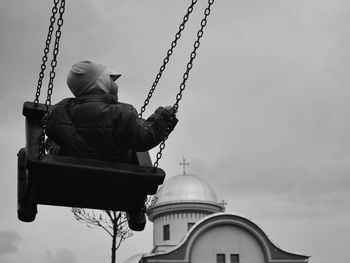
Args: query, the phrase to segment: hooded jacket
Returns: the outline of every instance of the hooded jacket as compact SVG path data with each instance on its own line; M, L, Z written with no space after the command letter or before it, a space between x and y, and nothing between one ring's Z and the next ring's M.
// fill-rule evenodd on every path
M69 156L92 159L133 163L132 151L148 151L160 143L166 137L166 131L169 126L170 133L174 128L178 120L171 112L161 106L146 120L139 117L135 108L129 104L119 102L117 96L105 92L108 83L102 81L106 76L102 74L102 77L98 76L93 83L88 87L84 87L85 92L81 93L75 86L74 94L79 94L74 98L65 99L53 106L49 113L46 131L48 138L60 146L59 154Z

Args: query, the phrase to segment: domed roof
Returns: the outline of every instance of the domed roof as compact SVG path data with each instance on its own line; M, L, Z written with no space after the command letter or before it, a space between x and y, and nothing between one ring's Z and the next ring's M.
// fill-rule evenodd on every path
M182 174L173 177L167 180L162 186L156 196L156 205L167 203L182 202L196 202L213 203L218 204L217 197L211 186L202 179L197 176L190 174Z

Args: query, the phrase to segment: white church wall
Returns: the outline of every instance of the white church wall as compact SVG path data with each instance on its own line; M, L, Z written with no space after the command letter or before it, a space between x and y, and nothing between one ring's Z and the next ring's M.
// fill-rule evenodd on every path
M225 254L226 262L230 262L230 254L239 254L239 258L241 263L247 262L252 263L264 263L264 256L262 248L258 242L250 233L239 227L232 225L218 225L203 232L198 236L193 244L190 254L190 263L216 262L216 254Z
M188 231L188 223L195 223L209 214L205 213L196 212L192 212L185 211L187 212L167 214L159 217L154 220L154 237L153 244L155 248L155 246L162 247L162 250L166 250L172 246L177 245L184 237ZM163 225L169 225L170 229L170 236L169 240L164 240L163 231ZM159 251L159 249L156 250Z

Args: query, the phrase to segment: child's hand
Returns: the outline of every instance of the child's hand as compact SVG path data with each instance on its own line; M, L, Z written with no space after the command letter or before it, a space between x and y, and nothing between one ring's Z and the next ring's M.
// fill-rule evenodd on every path
M170 106L165 106L167 107L163 107L170 112L175 115L177 111L174 107Z

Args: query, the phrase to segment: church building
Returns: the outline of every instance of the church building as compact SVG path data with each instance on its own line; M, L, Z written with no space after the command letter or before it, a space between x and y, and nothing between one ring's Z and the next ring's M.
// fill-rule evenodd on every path
M185 173L169 178L162 186L155 197L153 203L147 213L148 218L153 224L153 249L150 253L136 255L128 259L125 263L223 263L297 263L308 262L308 256L287 252L274 245L260 228L250 220L240 216L224 212L224 204L219 202L215 193L209 184L196 175L189 174Z

